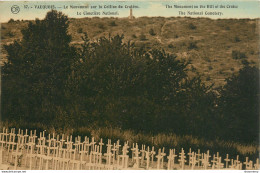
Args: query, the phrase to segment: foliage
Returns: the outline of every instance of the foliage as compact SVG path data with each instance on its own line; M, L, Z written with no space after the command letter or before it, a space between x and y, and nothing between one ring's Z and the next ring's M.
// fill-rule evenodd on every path
M48 12L44 20L37 20L28 24L28 28L22 30L23 37L22 41L16 41L9 45L5 45L4 48L8 55L8 61L4 66L2 70L3 90L2 114L8 118L25 119L29 121L38 121L53 122L57 113L64 105L66 101L64 98L64 90L68 76L72 70L72 66L75 60L75 50L69 44L72 38L67 34L68 22L68 18L61 13L56 11Z
M15 20L11 18L8 22L9 23L14 23L15 21Z
M151 36L155 36L156 35L155 31L151 28L149 31L149 33Z
M117 26L116 22L114 20L110 22L109 25L110 26Z
M83 27L82 29L81 27L77 29L77 33L83 33Z
M221 112L223 117L223 121L225 129L225 133L223 133L226 138L233 140L246 142L253 141L258 142L259 134L259 73L259 69L255 67L251 67L246 64L243 69L240 70L238 75L234 75L226 80L227 84L222 88L221 92L221 96L219 106Z
M141 33L139 37L140 41L144 41L147 40L145 34L143 33Z
M177 135L187 135L198 136L208 139L223 138L231 138L235 141L254 141L256 133L252 129L258 126L254 124L250 127L244 123L256 123L257 109L256 88L248 89L246 84L253 88L257 81L255 77L256 71L247 65L237 76L227 79L227 83L220 92L219 99L210 86L206 86L201 80L199 75L194 78L187 77L187 62L178 60L176 55L167 53L163 50L140 48L129 42L125 42L123 35L104 37L91 41L85 32L82 38L84 42L78 50L71 45L71 36L67 34L68 26L68 18L57 11L47 12L45 19L29 22L28 27L22 31L22 40L4 46L8 56L8 61L2 69L2 115L8 120L18 122L40 122L58 129L75 127L79 128L88 126L101 127L113 127L125 130L155 134L173 132ZM196 42L190 42L187 49L193 49L197 48ZM146 36L142 33L139 38L142 41L146 40ZM104 30L104 23L99 23L98 27ZM229 128L228 132L224 131L225 127ZM247 92L254 92L246 95ZM196 71L194 67L192 71Z
M246 54L243 52L238 51L234 50L232 52L232 58L235 59L243 59L247 58Z
M188 48L189 50L196 49L198 48L197 43L192 41L188 43Z
M197 28L193 23L189 23L188 26L189 29L194 30Z

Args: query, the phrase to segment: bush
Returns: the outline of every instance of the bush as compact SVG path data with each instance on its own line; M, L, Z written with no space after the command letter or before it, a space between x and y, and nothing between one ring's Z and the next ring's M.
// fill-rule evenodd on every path
M109 24L109 26L117 26L116 22L115 21L111 21Z
M19 121L24 120L32 122L42 122L50 124L54 123L58 115L73 115L73 108L67 113L66 96L68 99L69 94L65 92L65 86L68 85L67 81L68 77L72 70L74 61L76 61L76 56L75 48L70 46L71 36L67 34L68 32L68 18L60 12L52 10L46 16L43 20L35 20L35 22L29 22L28 26L21 31L23 36L21 41L15 41L9 45L4 45L4 49L7 53L8 57L8 61L2 69L3 94L6 99L2 102L2 107L6 108L1 110L3 115L10 120ZM69 124L73 121L66 121Z
M259 73L259 69L256 67L251 67L247 65L240 69L238 74L226 79L226 84L220 92L221 96L219 104L218 102L220 112L222 113L223 121L223 135L226 139L243 142L254 142L258 143L259 135Z
M155 36L156 34L152 28L149 30L149 34L152 36Z
M7 29L6 28L2 23L1 28L3 30Z
M138 37L134 34L133 33L132 38L136 38Z
M238 51L234 50L232 52L232 58L235 59L243 59L247 58L246 54L243 52Z
M14 23L15 21L15 20L11 18L8 22L9 23Z
M139 37L140 41L144 41L147 40L145 35L143 34L145 33L141 33L141 35Z
M99 29L105 29L104 24L102 23L98 23L98 25L97 25Z
M169 44L168 47L169 48L174 48L173 44Z
M249 64L248 60L244 59L240 62L244 65L249 65Z
M195 30L197 28L193 23L189 23L188 28L192 30Z
M77 33L83 33L83 29L81 27L77 29Z
M237 36L235 36L234 41L236 42L240 42L241 41L239 37Z
M7 36L11 38L14 37L15 34L11 31L10 31L6 33L6 37Z
M189 42L188 47L189 50L195 49L199 48L197 46L197 43L195 42Z

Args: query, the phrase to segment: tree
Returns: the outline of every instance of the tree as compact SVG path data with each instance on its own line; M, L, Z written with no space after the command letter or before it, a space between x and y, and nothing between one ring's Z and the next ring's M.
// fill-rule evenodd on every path
M239 72L238 74L226 79L226 85L222 88L221 92L221 96L219 106L219 108L222 114L224 122L224 127L225 131L223 133L224 137L228 138L232 140L246 142L251 142L253 141L258 142L259 134L259 69L255 67L250 67L249 65L245 65Z
M7 52L8 62L4 65L2 73L3 85L3 91L2 114L16 121L18 119L35 121L48 122L54 119L58 107L61 107L64 102L65 89L68 76L72 72L72 68L77 56L74 48L70 46L71 36L67 34L68 24L68 17L59 12L53 10L47 13L46 17L42 20L37 19L33 22L29 23L27 28L22 31L23 37L21 41L16 41L9 45L5 45L4 47Z
M96 122L98 126L110 125L133 130L151 132L173 131L180 134L188 133L192 134L199 135L199 130L207 124L211 117L206 115L211 115L215 99L211 92L209 92L210 88L204 86L199 78L189 79L186 73L187 62L182 62L174 55L167 54L162 50L153 50L147 51L136 48L133 44L127 43L123 43L123 36L116 36L107 38L103 37L94 42L90 42L86 34L85 36L80 57L82 58L75 71L74 79L79 79L72 86L79 86L74 100L84 104L83 109L87 111L86 116L81 119L82 123L89 121ZM196 127L192 124L198 124ZM200 100L197 103L196 99ZM189 126L187 129L187 122Z

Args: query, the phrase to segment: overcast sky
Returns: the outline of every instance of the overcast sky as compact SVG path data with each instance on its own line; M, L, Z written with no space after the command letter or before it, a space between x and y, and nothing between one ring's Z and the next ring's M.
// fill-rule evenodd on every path
M31 1L27 2L17 1L0 1L0 22L7 22L10 18L17 19L31 20L36 18L43 19L49 9L38 9L39 5L51 5L55 6L55 9L61 11L70 17L76 18L89 17L99 16L100 17L125 17L129 16L129 8L125 7L132 5L138 6L138 8L133 8L133 14L135 17L148 16L161 16L165 17L176 16L180 16L179 10L185 12L185 15L181 16L198 17L206 17L215 19L218 18L260 18L260 5L259 1L250 1L246 0L242 1L182 1L144 1L146 0L141 1L115 1L114 2L108 1L83 1L53 1L49 2L39 1ZM183 6L193 6L197 5L199 8L188 8L178 9L173 7L174 5ZM74 9L70 8L70 5L83 6L89 6L89 8L83 9ZM84 11L91 12L100 12L101 15L83 15ZM112 15L110 16L102 15L103 12L118 12L119 15ZM199 12L203 11L203 15L188 15L187 13L188 11L193 12ZM103 8L101 9L90 9L90 6L99 6L100 4ZM105 8L104 9L104 5L112 5L117 7L117 8ZM220 15L204 15L209 12L216 12ZM200 8L201 5L203 6L212 5L215 7L213 8ZM16 14L11 13L11 9L15 4L17 8L12 8ZM172 6L173 8L166 8L166 4ZM233 5L238 8L227 8ZM219 8L221 4L226 8ZM123 6L123 8L118 9L119 5ZM19 12L15 11L19 6ZM64 6L68 6L68 9L64 9ZM80 11L82 15L77 15ZM28 8L24 8L26 4Z

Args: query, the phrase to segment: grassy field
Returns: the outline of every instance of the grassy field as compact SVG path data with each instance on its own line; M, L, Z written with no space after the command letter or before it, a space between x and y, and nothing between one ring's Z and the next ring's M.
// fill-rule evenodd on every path
M241 19L228 19L214 20L206 18L186 18L174 17L170 18L158 17L142 17L131 20L124 18L95 18L70 19L69 33L72 35L72 44L78 45L82 42L81 38L86 31L93 42L101 36L106 36L120 34L124 34L124 41L130 41L135 43L139 47L143 46L147 49L154 48L164 49L168 52L177 54L178 58L191 62L188 67L190 76L196 76L201 73L203 81L209 85L214 83L217 88L225 83L224 79L235 73L246 63L253 65L259 65L258 59L259 53L258 47L257 20ZM3 23L1 27L1 44L7 44L15 40L21 38L21 29L26 27L28 21L14 21L16 22Z
M181 147L187 153L191 147L191 150L197 152L199 148L201 152L207 152L208 149L212 157L218 152L222 158L225 158L228 153L230 157L235 159L238 154L241 161L245 161L245 157L249 157L249 159L254 160L259 157L259 152L260 150L259 145L253 144L242 144L237 142L229 141L225 141L217 139L213 140L207 140L189 135L180 136L173 133L166 134L164 133L153 134L137 133L133 131L129 130L122 130L117 128L109 127L103 127L99 128L92 126L86 127L82 127L75 129L71 128L57 129L44 125L40 123L28 123L24 122L21 126L15 123L2 122L0 125L0 131L2 131L3 127L12 128L16 128L16 133L18 130L18 128L32 130L37 129L37 134L39 137L39 133L46 130L46 134L53 134L53 133L61 135L63 134L68 135L74 136L72 137L81 136L83 140L85 136L90 137L94 137L96 142L102 138L106 143L109 138L113 143L120 139L120 143L122 146L124 142L128 141L130 146L134 143L138 143L140 148L142 143L143 144L150 147L154 146L156 151L157 149L165 147L166 154L171 149L175 148L177 153L181 151Z

